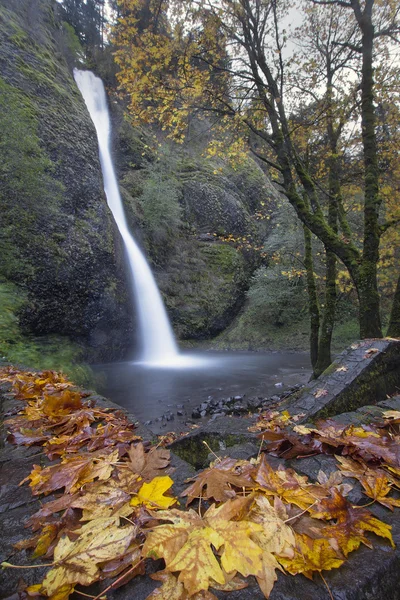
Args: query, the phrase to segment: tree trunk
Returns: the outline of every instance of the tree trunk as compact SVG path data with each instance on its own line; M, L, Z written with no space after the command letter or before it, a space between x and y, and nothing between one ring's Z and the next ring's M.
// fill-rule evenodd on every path
M379 173L375 124L373 58L374 28L372 21L372 9L374 0L367 0L362 16L356 15L363 35L362 40L362 65L361 98L362 135L364 163L364 236L362 261L360 265L360 280L358 285L360 332L361 338L372 337L382 337L382 329L380 315L380 301L377 283L377 265L379 258L380 233L379 228L379 213L381 202L379 191Z
M313 260L312 251L312 235L310 230L305 226L303 226L305 247L305 253L304 262L306 269L307 287L309 302L310 326L310 357L313 370L317 363L318 359L319 327L320 329L320 316L316 286L315 281Z
M336 263L336 255L325 246L326 258L326 271L325 298L323 316L320 332L318 351L318 360L313 371L316 378L332 363L331 354L331 345L336 313L336 301L337 297L336 284L336 276L337 272ZM334 131L334 118L332 114L333 92L333 87L332 83L333 75L328 62L327 69L327 90L326 99L328 107L327 136L328 134L330 155L329 160L329 191L328 224L336 234L338 230L338 214L341 203L341 176L340 160L337 147L339 135L338 131Z
M393 302L387 334L388 337L400 338L400 276L399 276Z

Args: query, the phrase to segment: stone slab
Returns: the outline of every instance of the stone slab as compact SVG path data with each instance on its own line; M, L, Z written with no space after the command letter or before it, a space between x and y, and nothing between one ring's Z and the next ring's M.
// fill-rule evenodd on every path
M298 397L292 397L280 404L279 410L288 410L291 415L304 415L297 420L300 423L328 417L349 411L353 411L368 404L373 405L396 393L400 386L400 340L386 339L363 340L354 344L343 352L327 370L316 380L311 382L300 392Z

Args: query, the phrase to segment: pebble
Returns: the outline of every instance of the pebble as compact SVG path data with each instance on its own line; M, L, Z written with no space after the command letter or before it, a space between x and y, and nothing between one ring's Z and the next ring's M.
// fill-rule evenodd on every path
M198 419L209 414L212 420L218 417L228 414L234 414L238 415L248 412L256 412L258 408L267 409L272 405L289 396L294 392L304 387L302 384L297 384L284 391L280 395L276 394L269 397L264 397L260 396L246 399L244 394L231 397L224 399L216 400L209 396L207 400L193 410L191 415L193 419ZM274 387L283 387L283 382L277 382ZM177 411L178 416L180 411Z

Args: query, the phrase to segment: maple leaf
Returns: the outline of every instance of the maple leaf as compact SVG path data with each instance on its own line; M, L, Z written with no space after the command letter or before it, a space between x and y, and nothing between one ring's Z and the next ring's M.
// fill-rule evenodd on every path
M39 444L37 445L41 445L46 442L50 438L50 434L37 429L29 429L21 427L18 431L15 431L7 436L7 441L14 444L19 445L24 445L29 446ZM7 420L4 424L7 425Z
M340 567L343 563L344 559L339 557L327 539L312 539L305 535L296 534L296 548L295 555L292 559L282 558L277 558L286 571L294 575L301 573L311 580L313 573Z
M344 366L343 366L336 368L336 372L346 372L348 371L348 367Z
M118 460L118 450L88 455L78 455L70 457L63 457L62 462L59 464L43 468L35 464L30 475L21 482L20 485L29 480L33 495L46 494L55 491L64 487L67 493L73 493L78 490L81 486L97 478L101 480L105 480L109 478L113 470L113 466Z
M350 552L358 547L362 543L370 547L373 547L364 534L365 531L370 531L381 537L388 539L393 548L394 544L391 532L392 527L375 518L367 509L360 507L354 507L336 490L332 488L331 497L322 499L315 507L310 507L309 512L313 518L330 520L334 519L336 523L324 529L324 535L326 538L333 537L338 543L340 548L346 557Z
M207 590L210 584L210 579L222 584L225 580L223 573L210 545L218 549L224 542L213 529L209 527L204 527L201 529L196 529L189 534L187 543L180 549L174 558L167 566L168 570L173 572L178 571L180 572L178 580L182 582L189 593L191 595L202 590Z
M141 546L135 539L130 545L125 554L112 559L101 565L102 578L113 578L118 576L122 572L136 564L138 566L129 574L134 577L137 575L145 575L145 566L141 557ZM124 579L125 584L129 579Z
M313 395L317 398L323 397L328 395L328 390L319 388L321 389L319 389L316 390Z
M169 496L164 496L165 492L170 489L174 482L169 476L160 476L155 478L149 483L144 483L130 502L130 506L137 506L143 504L152 509L161 509L168 508L177 502L176 498Z
M145 600L189 600L189 596L182 583L172 574L166 571L161 571L149 576L155 580L160 581L164 584L159 588L155 589ZM202 590L202 591L190 596L191 600L217 600L216 596L209 591ZM243 588L234 588L238 590Z
M204 470L194 478L194 483L192 484L182 492L181 496L188 496L187 505L191 503L194 499L199 497L210 498L220 502L228 499L234 497L236 493L232 486L239 488L250 488L254 487L254 481L250 478L254 470L253 466L245 472L241 472L240 463L234 459L226 458L218 462L211 467Z
M74 412L82 408L82 396L80 392L69 390L71 389L64 389L61 393L53 394L44 394L40 407L43 414L49 417L56 417L63 416L72 412Z
M82 520L112 517L113 513L125 504L130 500L130 495L121 489L116 481L110 480L105 483L101 481L94 482L85 487L84 493L71 500L70 506L74 508L79 508L83 510Z
M249 515L249 519L262 525L263 531L256 533L254 538L262 549L266 552L272 553L290 558L294 555L295 538L292 529L280 518L283 516L287 519L283 505L278 498L275 498L275 506L281 504L279 514L277 508L273 507L265 496L258 494L255 498L255 504Z
M340 464L339 466L345 476L355 478L359 480L364 489L364 494L385 506L391 510L396 506L400 506L400 500L387 496L392 490L390 478L385 472L379 469L371 469L364 463L340 456L335 456Z
M131 445L128 451L129 461L126 466L134 473L138 474L144 481L148 482L161 473L170 463L170 451L163 448L152 448L146 453L142 442L135 445Z
M218 508L212 505L202 518L191 510L185 512L176 510L157 512L157 518L173 522L156 527L148 534L143 550L144 556L163 557L169 572L180 571L178 580L182 582L190 595L209 588L213 581L225 585L225 577L222 568L227 572L239 572L246 576L251 574L263 577L262 564L262 549L250 539L253 534L264 530L261 525L244 520L236 521L227 519L235 513L240 514L243 504L249 501L245 497L243 501L229 500ZM220 565L213 551L212 546L218 551L223 546Z
M400 411L392 410L387 410L382 413L382 417L387 420L391 424L400 423Z
M367 350L364 355L364 358L370 358L370 357L380 351L379 350L378 348L371 348Z
M99 564L125 554L136 532L136 528L132 526L118 527L118 519L96 519L86 524L79 530L75 532L79 536L75 541L71 541L67 536L61 538L54 550L54 566L47 574L42 583L43 589L49 597L54 594L65 585L74 585L78 583L82 585L89 585L99 578Z
M254 522L245 520L235 521L224 519L224 507L222 506L216 509L214 505L205 513L204 518L223 541L223 551L221 557L221 564L226 572L230 572L237 571L245 577L252 575L261 575L262 563L261 565L262 553L262 549L250 538L256 534L263 532L263 526Z
M294 504L302 509L307 509L313 504L317 498L323 498L327 496L327 491L320 486L313 484L309 484L307 476L300 476L291 469L285 469L280 467L276 470L271 467L263 456L255 477L256 482L260 485L263 492L268 495L279 496L284 502Z

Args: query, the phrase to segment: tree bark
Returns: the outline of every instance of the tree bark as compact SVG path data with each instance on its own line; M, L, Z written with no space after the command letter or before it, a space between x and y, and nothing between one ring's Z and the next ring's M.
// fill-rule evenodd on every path
M320 315L317 292L314 273L314 269L312 251L312 235L310 230L305 226L303 226L305 247L304 263L306 270L307 287L309 303L310 325L310 353L311 363L314 370L318 360L319 330L320 326Z
M399 276L395 293L393 301L392 307L387 335L389 337L400 338L400 276Z

